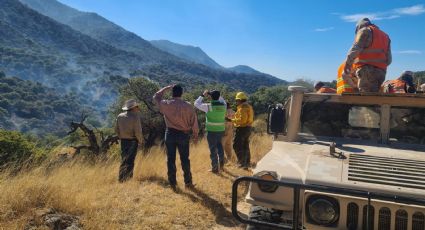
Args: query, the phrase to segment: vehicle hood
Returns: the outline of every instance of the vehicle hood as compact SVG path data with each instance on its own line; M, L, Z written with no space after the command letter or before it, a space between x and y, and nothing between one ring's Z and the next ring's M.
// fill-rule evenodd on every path
M407 150L407 149L394 146L358 143L350 143L345 140L336 141L337 145L336 152L343 152L344 158L340 159L330 155L330 150L329 145L332 141L322 140L310 140L299 142L292 142L274 141L272 150L258 163L253 174L263 171L275 171L278 175L280 180L297 183L323 185L369 191L372 192L407 196L421 198L425 198L425 151L421 148Z

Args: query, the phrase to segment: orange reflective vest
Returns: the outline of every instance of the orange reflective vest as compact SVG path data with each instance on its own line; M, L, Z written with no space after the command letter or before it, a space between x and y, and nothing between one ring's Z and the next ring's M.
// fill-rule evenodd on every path
M368 26L368 28L371 29L373 38L372 39L372 44L361 52L356 58L353 65L354 69L359 68L364 65L370 65L386 70L388 65L387 62L387 57L389 45L390 40L387 34L382 31L377 27L373 25Z
M347 83L346 83L342 77L343 71L344 73L345 63L344 63L342 64L341 64L338 70L337 79L337 94L347 93L351 93L355 92L353 88ZM356 86L357 84L357 79L354 75L350 75L351 79Z
M404 81L397 79L393 80L389 80L384 82L381 88L382 92L387 93L407 93L406 90L406 84Z
M335 94L336 92L336 90L332 88L328 87L322 87L315 93L331 93Z

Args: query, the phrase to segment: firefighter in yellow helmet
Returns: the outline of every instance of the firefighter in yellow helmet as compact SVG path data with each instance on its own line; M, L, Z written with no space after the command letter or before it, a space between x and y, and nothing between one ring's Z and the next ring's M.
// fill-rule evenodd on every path
M237 157L239 167L246 169L248 169L250 165L250 155L249 140L251 133L251 126L253 122L253 118L254 114L252 106L247 102L248 97L242 92L237 92L235 100L236 98L237 109L234 116L232 120L233 124L236 129L235 130L234 142L233 147Z

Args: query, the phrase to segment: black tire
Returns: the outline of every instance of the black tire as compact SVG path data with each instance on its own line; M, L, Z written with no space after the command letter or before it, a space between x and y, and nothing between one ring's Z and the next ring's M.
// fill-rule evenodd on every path
M281 218L283 211L269 208L267 208L260 206L256 206L252 205L250 210L249 217L250 220L255 220L273 223L279 224L282 220ZM248 225L246 229L249 230L275 230L279 228L266 227L262 226L260 226Z

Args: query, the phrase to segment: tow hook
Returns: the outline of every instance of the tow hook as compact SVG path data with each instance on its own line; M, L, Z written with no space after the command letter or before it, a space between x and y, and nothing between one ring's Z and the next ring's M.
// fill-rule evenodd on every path
M337 143L333 142L329 145L330 149L330 155L333 157L340 159L346 159L346 157L343 152L336 152L336 144Z

